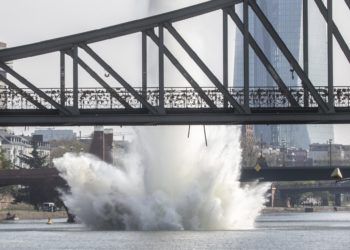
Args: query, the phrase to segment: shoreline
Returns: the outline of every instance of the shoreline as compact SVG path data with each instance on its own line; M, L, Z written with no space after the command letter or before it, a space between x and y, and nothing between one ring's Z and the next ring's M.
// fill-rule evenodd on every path
M0 222L5 220L7 214L9 211L12 215L15 214L21 220L39 220L51 218L52 219L67 219L66 211L46 212L42 211L28 210L13 210L0 210ZM304 213L306 207L286 208L288 207L265 207L261 212L261 214L278 213ZM327 207L312 207L314 212L334 212L334 206L329 206ZM337 207L337 212L350 212L350 207Z
M321 207L317 206L312 206L314 207L297 207L293 208L281 207L268 207L264 208L261 212L261 214L278 213L303 213L305 212L305 208L313 208L313 212L350 212L350 207L337 207L337 211L334 211L334 207L332 206Z
M42 211L28 210L4 210L0 211L0 221L6 221L5 219L8 212L9 212L13 215L14 213L19 219L20 220L38 220L51 218L52 219L57 219L61 218L66 219L67 217L66 211L46 212Z

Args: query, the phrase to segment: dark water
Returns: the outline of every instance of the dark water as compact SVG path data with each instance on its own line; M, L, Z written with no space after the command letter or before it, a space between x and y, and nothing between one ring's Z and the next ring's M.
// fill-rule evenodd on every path
M350 213L333 212L331 213L317 213L273 214L260 216L256 223L256 229L252 230L222 231L192 231L138 232L93 231L86 228L82 225L68 225L62 221L56 220L53 225L45 225L46 220L38 221L19 221L0 224L0 249L117 249L245 249L350 249Z

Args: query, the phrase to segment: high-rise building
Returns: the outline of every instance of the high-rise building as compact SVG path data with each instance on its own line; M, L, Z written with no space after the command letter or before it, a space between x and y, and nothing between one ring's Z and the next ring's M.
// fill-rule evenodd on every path
M302 1L280 0L261 0L258 3L293 55L302 64L302 11ZM285 83L288 87L300 86L300 80L292 70L291 66L272 39L252 10L249 10L249 30ZM256 138L262 139L266 143L273 145L281 145L284 141L287 146L299 147L307 149L311 141L315 141L317 138L309 137L308 127L304 125L256 125L254 129ZM268 87L277 86L265 67L251 49L249 54L250 82L250 86L255 87ZM244 82L243 75L243 38L240 32L237 31L235 50L235 59L234 86L242 87ZM321 78L327 79L327 75L323 76L324 73L319 73L319 67L312 66L309 73L317 76L317 82L321 83ZM329 126L327 128L323 127L326 131L318 133L314 128L309 129L312 135L318 137L318 135L332 131L333 127ZM326 62L327 54L327 50L318 50L318 57L323 57L322 63ZM314 26L321 22L316 23L310 17L310 25ZM333 133L326 136L332 139ZM322 44L315 41L315 44ZM311 81L314 78L310 75ZM311 49L309 53L314 52ZM310 42L314 38L310 38Z

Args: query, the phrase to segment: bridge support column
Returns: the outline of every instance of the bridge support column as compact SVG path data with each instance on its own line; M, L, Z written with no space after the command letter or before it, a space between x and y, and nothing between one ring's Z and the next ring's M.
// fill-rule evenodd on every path
M340 207L342 205L341 198L341 193L335 193L334 202L334 206Z
M105 152L104 145L104 131L102 126L96 126L94 131L93 136L90 147L89 153L90 153L96 156L102 160L104 160L104 150Z
M103 160L108 163L113 163L113 156L112 152L113 148L113 129L105 129L104 132L104 156Z
M104 130L102 126L96 126L95 129L89 152L104 161L111 164L113 163L113 156L112 152L113 148L113 129L105 129Z
M273 183L271 186L271 191L270 202L269 206L274 207L275 205L276 188Z

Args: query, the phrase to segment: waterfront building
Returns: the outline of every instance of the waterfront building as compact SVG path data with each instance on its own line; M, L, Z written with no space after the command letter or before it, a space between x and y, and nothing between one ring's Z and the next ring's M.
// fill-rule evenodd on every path
M14 166L22 167L26 167L20 160L18 156L21 155L29 155L32 149L32 144L31 146L30 141L25 138L24 137L15 135L4 129L3 128L0 132L1 149L3 152L7 160L10 161L11 165Z
M327 143L323 144L315 143L310 145L309 156L312 160L312 164L315 166L330 166L328 165L340 166L346 164L345 159L346 154L344 149L348 148L348 146L346 146L339 144L329 144ZM332 159L332 164L330 161L330 155Z
M7 160L9 160L13 167L27 168L29 167L20 160L19 156L24 155L30 156L33 149L33 143L32 138L23 136L17 135L5 129L0 129L0 142L1 148ZM50 152L50 146L48 143L40 142L38 140L38 151L40 156L46 156L49 160Z
M43 142L55 141L66 140L75 140L76 138L76 133L73 132L73 130L55 129L54 129L48 128L50 129L45 129L37 130L36 129L32 136L41 135L43 136Z

